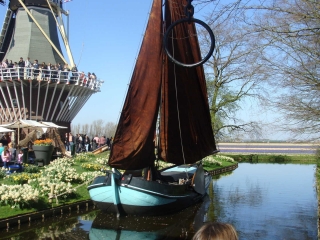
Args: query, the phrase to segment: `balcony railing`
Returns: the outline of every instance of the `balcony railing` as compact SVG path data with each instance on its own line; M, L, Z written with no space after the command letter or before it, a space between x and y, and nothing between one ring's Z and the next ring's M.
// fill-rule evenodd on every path
M13 68L0 68L0 81L30 81L34 80L41 81L47 81L48 83L63 84L72 84L90 88L95 91L100 91L101 86L104 81L99 80L92 76L88 76L83 72L77 72L56 70L38 69L23 67L15 67Z

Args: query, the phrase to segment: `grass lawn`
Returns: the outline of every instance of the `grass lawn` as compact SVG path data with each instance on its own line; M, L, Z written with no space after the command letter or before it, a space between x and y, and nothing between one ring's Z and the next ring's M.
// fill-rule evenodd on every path
M233 158L235 161L240 162L271 163L297 163L304 164L302 163L312 164L316 164L317 162L317 156L312 154L306 154L302 155L298 154L287 155L283 154L276 155L272 154L236 154L226 153L223 155Z

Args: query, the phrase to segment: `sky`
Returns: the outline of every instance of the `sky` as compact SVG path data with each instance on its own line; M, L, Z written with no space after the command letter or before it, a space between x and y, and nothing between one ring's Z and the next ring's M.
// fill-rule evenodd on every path
M134 65L140 46L151 6L153 0L142 0L138 1L128 0L109 1L105 0L86 1L82 0L73 0L68 2L64 3L64 9L69 11L69 41L74 60L77 66L79 71L95 73L99 79L104 81L100 92L93 94L74 119L71 125L85 124L89 124L93 121L98 120L102 120L106 123L110 122L117 123L123 103ZM254 104L245 104L238 116L245 121L251 120L264 121L271 117L261 111L257 115L257 109L259 107ZM8 6L0 6L0 15L4 17ZM65 58L68 59L62 41L59 41L63 50ZM201 14L195 9L195 18L201 18ZM67 18L64 18L65 24L67 26Z
M148 17L148 13L151 6L151 1L147 0L139 1L138 5L136 1L129 1L125 0L113 1L100 0L92 1L74 0L64 4L65 9L69 10L70 14L69 21L70 36L69 36L72 53L79 70L84 70L84 72L94 72L100 80L104 81L100 92L93 95L80 111L71 124L84 124L101 119L106 123L111 122L117 123L134 65Z

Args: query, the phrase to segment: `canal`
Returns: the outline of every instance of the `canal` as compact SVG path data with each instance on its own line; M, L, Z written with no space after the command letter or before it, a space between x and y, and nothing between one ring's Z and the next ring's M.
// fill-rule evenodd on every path
M105 214L93 209L83 210L78 213L65 214L54 218L38 221L4 230L0 234L0 239L21 239L25 240L42 239L113 239L191 239L196 230L206 221L216 221L232 223L238 231L239 239L247 240L268 240L283 239L300 240L317 239L317 201L315 172L316 166L312 164L307 165L297 164L260 164L240 163L238 168L234 171L214 180L208 195L201 204L194 206L174 215L155 217L127 217L117 220L113 215Z

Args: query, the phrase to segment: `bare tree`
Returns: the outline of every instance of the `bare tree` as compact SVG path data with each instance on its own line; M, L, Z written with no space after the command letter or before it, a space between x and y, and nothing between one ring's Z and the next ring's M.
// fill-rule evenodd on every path
M117 125L116 124L112 122L107 122L109 123L106 123L104 130L106 137L113 137L115 133Z
M270 95L268 102L274 109L282 114L284 121L281 122L283 130L291 131L295 136L302 134L306 134L315 138L320 138L320 80L319 76L320 70L320 5L319 1L303 0L271 0L262 2L258 5L253 5L249 8L256 10L254 21L250 23L260 35L260 44L267 43L268 47L264 52L263 59L264 63L269 69L269 78L270 87L274 87L272 91L276 95Z
M86 134L91 138L97 135L97 136L101 136L103 135L107 137L113 137L115 133L117 125L115 123L111 122L109 122L104 125L104 124L103 120L99 119L101 120L96 120L91 123L92 124L86 124L88 123L81 125L82 124L72 125L72 128L75 134L77 133ZM81 132L80 130L81 128Z
M98 120L96 120L92 122L91 127L92 125L92 131L94 132L92 132L94 136L97 135L99 136L104 135L104 129L103 124L104 126L104 121L100 119Z
M258 98L261 90L261 82L263 82L266 70L265 66L261 63L260 56L265 47L264 45L257 44L256 34L247 26L246 21L248 17L245 9L240 8L241 1L237 1L231 4L223 5L220 1L218 5L214 5L213 10L207 17L207 21L213 30L216 38L216 46L212 58L207 62L206 67L207 80L209 100L214 132L218 139L231 134L235 130L238 135L239 130L246 132L254 132L258 136L260 130L257 123L253 121L244 122L237 118L236 114L244 100L249 97ZM201 40L202 46L209 46L209 40L205 30Z
M81 133L83 134L87 134L88 136L89 130L89 124L85 124L81 126Z
M71 131L73 134L74 135L80 133L81 125L80 124L74 125L72 123L71 127Z

